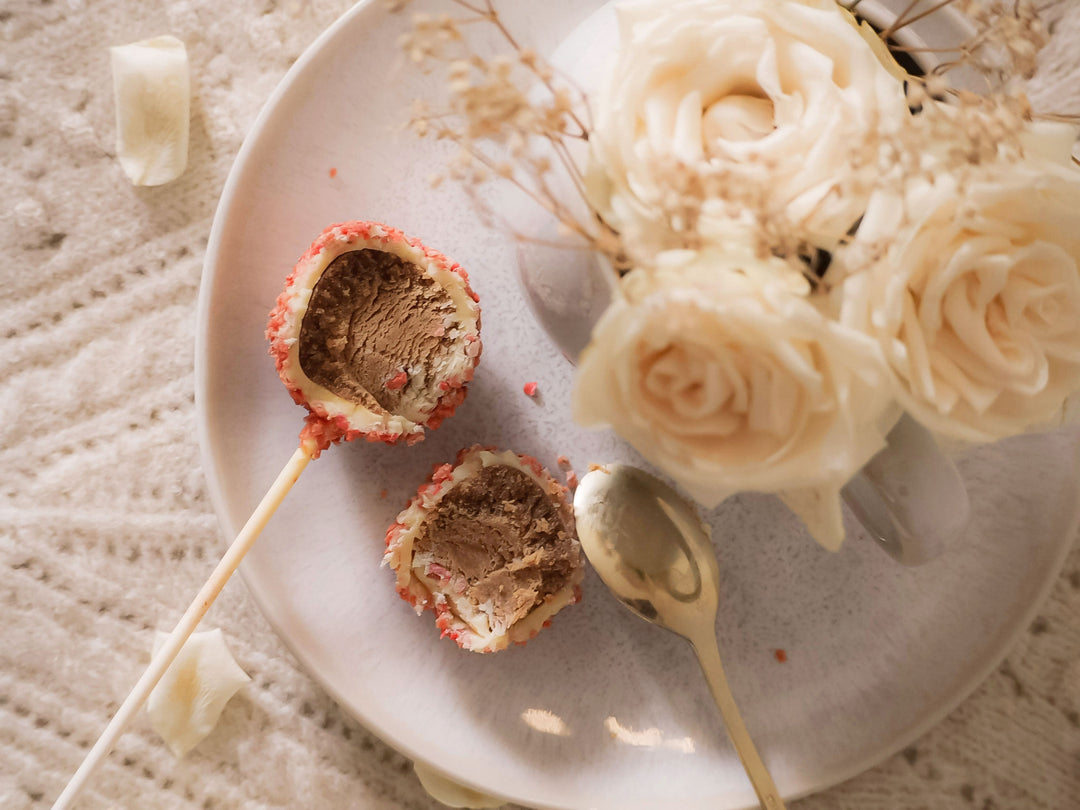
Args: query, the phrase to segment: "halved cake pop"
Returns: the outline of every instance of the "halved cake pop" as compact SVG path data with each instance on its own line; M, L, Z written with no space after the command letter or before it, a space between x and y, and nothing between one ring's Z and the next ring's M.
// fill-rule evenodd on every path
M385 561L396 571L398 593L420 613L426 608L435 611L437 627L464 649L477 652L493 652L534 637L562 607L580 600L584 563L566 490L533 457L476 446L460 451L456 464L439 465L387 532Z
M414 443L423 439L424 428L436 428L463 400L481 353L479 304L462 267L393 227L378 223L356 221L332 225L325 229L297 263L271 313L267 334L279 374L295 401L310 410L300 439L315 444L314 456L334 442L363 436L369 441Z

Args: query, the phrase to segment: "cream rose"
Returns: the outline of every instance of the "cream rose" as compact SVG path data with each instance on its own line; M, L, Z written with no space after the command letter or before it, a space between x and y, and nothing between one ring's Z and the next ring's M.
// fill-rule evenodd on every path
M836 549L844 536L838 490L881 446L894 418L889 382L875 342L823 315L807 295L807 284L780 259L759 260L711 251L695 254L683 251L654 271L635 270L623 280L622 293L598 323L578 369L574 398L575 418L587 426L608 425L708 507L739 490L778 492L824 546Z
M980 443L1016 434L1059 418L1066 397L1080 387L1080 172L1043 159L993 166L982 170L962 187L948 177L907 190L905 200L883 194L874 198L855 243L879 241L889 246L880 261L842 282L843 307L853 319L864 318L863 328L879 342L896 381L901 404L926 427L946 436Z
M893 132L910 116L895 65L876 43L876 37L831 0L643 0L618 6L620 44L613 70L595 105L589 180L594 202L637 256L647 259L651 252L681 244L664 212L672 193L671 158L686 166L693 176L725 175L730 187L762 198L769 211L778 212L801 229L803 238L830 249L864 212L870 185L853 166L853 155L883 132ZM697 236L710 232L710 223L731 214L723 200L707 191Z

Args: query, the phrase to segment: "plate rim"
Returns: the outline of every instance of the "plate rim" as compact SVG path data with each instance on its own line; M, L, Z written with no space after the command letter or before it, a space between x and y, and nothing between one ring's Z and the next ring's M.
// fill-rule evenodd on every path
M246 134L230 168L216 207L204 256L196 308L194 372L196 430L200 456L211 504L226 544L239 530L230 517L218 464L219 450L212 445L208 401L210 384L208 335L211 304L218 275L219 260L229 217L244 175L253 168L250 158L267 131L267 125L286 96L324 48L343 33L359 17L373 12L379 0L359 0L318 35L303 51L270 93ZM1016 613L996 646L985 653L951 692L942 696L920 721L847 766L828 771L784 794L785 801L792 801L827 790L876 767L930 731L973 694L1014 649L1057 583L1067 558L1075 544L1080 523L1080 504L1078 500L1054 555L1048 560L1043 578L1025 609ZM528 797L494 791L484 785L451 773L420 754L391 729L376 725L323 677L286 633L278 626L267 606L272 600L241 566L238 572L265 620L310 678L332 698L338 706L386 744L413 761L419 761L448 780L496 798L545 810L585 810L577 803L532 804ZM1073 462L1080 467L1080 437L1073 438ZM728 810L750 810L757 803Z

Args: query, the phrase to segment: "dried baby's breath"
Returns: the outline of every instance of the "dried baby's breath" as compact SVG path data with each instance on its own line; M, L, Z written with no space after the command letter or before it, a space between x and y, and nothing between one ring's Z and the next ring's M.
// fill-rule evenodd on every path
M1041 16L1059 0L1049 0L1040 6L1030 0L912 0L881 35L892 50L915 56L932 55L942 61L927 75L906 77L907 100L914 113L908 126L889 134L881 145L875 188L900 191L907 183L916 179L931 183L944 174L956 179L959 192L988 164L1016 162L1025 158L1021 137L1035 119L1072 120L1076 117L1034 110L1023 90L1023 81L1034 76L1039 52L1048 43L1050 29ZM949 6L965 15L976 31L969 39L949 48L904 47L890 39L897 31L923 20ZM987 89L983 95L950 87L947 74L964 66L983 78ZM889 247L880 237L874 242L864 240L847 256L849 266L856 255L860 265L876 263Z
M438 105L417 101L409 123L416 135L452 142L458 148L435 182L451 179L462 184L485 222L508 229L519 240L533 239L502 220L482 189L489 180L512 185L556 218L561 235L576 238L578 245L606 254L618 270L640 263L660 249L699 247L702 218L722 214L737 222L755 242L758 253L804 261L807 276L817 284L816 251L803 241L804 221L792 221L786 201L771 199L760 182L748 182L748 177L770 171L768 164L713 160L704 168L661 155L651 158L650 175L661 179L655 198L642 201L657 212L657 227L644 232L616 232L587 197L582 169L575 161L571 144L589 139L588 103L583 92L508 31L492 0L445 0L449 14L415 13L400 43L408 58L422 69L444 75L444 95ZM941 63L926 76L907 76L907 100L913 112L908 125L849 144L849 174L838 179L818 207L833 197L901 189L914 178L932 182L940 172L958 177L961 189L967 176L990 162L1022 160L1021 135L1034 117L1063 118L1033 111L1019 84L1035 72L1037 56L1050 34L1040 14L1056 0L1046 0L1041 8L1032 0L912 0L880 36L894 50L918 56L931 50L898 45L891 36L949 6L968 16L976 34L952 48L932 50ZM985 78L986 94L950 89L946 75L964 65ZM888 245L863 243L858 254L870 263L883 254ZM501 52L492 55L475 40L493 35ZM410 0L387 0L392 11L405 12ZM843 4L856 12L860 0Z
M521 45L505 26L491 0L473 3L462 0L448 0L447 4L466 14L462 16L413 14L411 30L401 37L401 46L409 58L424 70L443 74L443 99L437 106L419 100L413 108L409 126L418 135L452 142L458 147L443 176L462 183L484 221L515 231L511 223L504 222L479 186L493 179L512 185L554 216L564 233L575 236L579 245L606 253L618 262L620 247L611 230L587 203L585 217L558 190L566 185L579 200L585 200L583 175L571 154L570 143L588 140L587 107L583 93L558 73L532 49ZM475 42L479 26L494 34L502 51L491 55ZM409 0L391 2L392 10L404 11ZM529 234L515 233L519 239L530 240Z

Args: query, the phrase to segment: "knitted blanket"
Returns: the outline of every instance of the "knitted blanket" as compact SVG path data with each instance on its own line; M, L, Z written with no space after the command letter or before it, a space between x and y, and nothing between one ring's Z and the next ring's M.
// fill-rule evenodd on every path
M261 104L303 48L348 5L347 0L5 0L0 6L0 285L0 674L0 809L48 808L147 663L155 628L171 628L224 547L207 496L195 434L193 355L196 296L211 219L228 169ZM213 607L205 625L225 628L235 657L253 679L227 707L219 727L190 756L176 760L140 715L83 795L85 808L434 808L408 762L339 709L288 654L237 578ZM792 804L796 810L1070 808L1080 804L1080 551L1075 548L1053 592L1023 639L978 691L915 745L844 785ZM184 40L191 60L193 103L189 166L180 180L159 188L133 188L114 157L115 118L107 47L166 32ZM1067 0L1054 45L1047 53L1033 96L1080 113L1080 4Z

